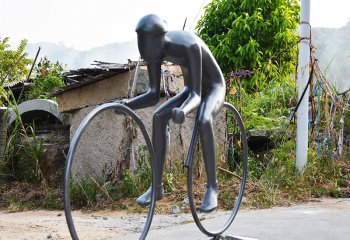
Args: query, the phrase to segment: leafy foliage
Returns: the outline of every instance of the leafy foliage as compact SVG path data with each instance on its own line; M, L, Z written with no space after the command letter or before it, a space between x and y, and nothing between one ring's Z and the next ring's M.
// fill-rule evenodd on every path
M224 73L235 72L241 71L247 69L253 71L252 76L246 76L243 82L243 87L249 91L262 89L267 82L277 79L285 79L295 68L293 60L296 58L297 50L296 42L297 40L296 29L298 25L300 8L296 0L214 0L205 7L205 13L198 23L197 27L197 31L199 35L209 47L218 62Z
M235 89L235 93L228 94L227 101L239 107L240 112L244 121L246 130L256 129L261 130L273 129L281 127L285 123L287 122L287 118L291 113L291 108L296 105L295 83L291 81L281 81L281 83L275 82L269 82L264 89L259 92L253 93L248 93L235 82L239 81L236 79L229 84L228 83L228 88Z
M34 85L31 89L26 95L26 99L47 99L51 98L50 93L57 88L64 86L64 84L61 78L64 72L64 67L59 62L53 63L45 57L46 58L42 58L35 68L35 77L33 81Z
M31 60L27 58L27 54L25 50L27 44L27 40L22 40L20 44L15 51L10 48L9 40L8 36L2 39L0 36L0 85L7 81L9 82L22 80L28 73L27 67L31 62Z
M3 100L5 99L6 95L6 91L4 90L4 86L2 85L0 85L0 106L4 106L4 101Z

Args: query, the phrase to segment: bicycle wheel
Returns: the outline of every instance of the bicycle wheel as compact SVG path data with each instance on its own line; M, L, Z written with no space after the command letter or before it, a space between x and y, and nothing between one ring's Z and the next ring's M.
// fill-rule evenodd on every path
M222 113L219 113L215 120L214 132L216 143L217 169L216 171L217 175L219 191L219 207L223 206L227 209L231 209L231 213L225 224L217 230L210 229L202 223L201 219L211 217L207 215L216 213L203 214L200 218L197 212L197 204L202 199L194 199L194 195L202 197L206 188L206 180L204 168L203 157L201 156L198 125L198 121L196 120L191 140L185 165L188 170L188 181L187 181L189 205L194 219L199 229L205 234L209 236L220 236L231 225L239 209L244 193L247 174L248 146L243 122L237 110L230 104L225 102ZM216 224L210 223L211 227ZM228 120L224 123L223 119ZM222 137L217 137L219 135Z
M75 152L76 152L79 141L84 131L90 122L99 114L104 111L111 109L130 117L137 125L143 136L146 143L147 149L149 154L152 176L152 186L155 181L155 175L156 169L154 153L151 141L148 133L144 125L136 113L129 108L124 105L117 103L107 103L97 107L88 114L83 120L76 131L72 139L71 143L67 157L66 165L64 175L64 209L67 223L71 236L73 240L79 239L75 228L71 210L70 192L71 190L70 186L71 178L71 170ZM152 220L154 212L155 206L155 192L152 187L152 200L149 208L148 213L144 227L140 237L140 239L145 239L148 233Z

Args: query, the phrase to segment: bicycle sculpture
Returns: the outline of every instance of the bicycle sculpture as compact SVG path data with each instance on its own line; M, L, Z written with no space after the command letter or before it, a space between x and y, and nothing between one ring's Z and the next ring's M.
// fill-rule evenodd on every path
M164 191L162 181L167 148L166 131L168 123L171 119L178 124L184 123L187 115L196 110L197 115L185 164L188 170L188 179L187 183L189 204L194 219L198 227L204 234L217 238L229 227L236 215L244 193L245 184L247 173L247 142L242 120L237 110L231 105L224 102L226 88L224 78L218 65L207 46L195 34L183 31L167 31L166 23L155 15L147 15L138 22L136 29L138 40L138 47L142 58L146 61L149 75L149 91L130 100L121 100L99 106L86 116L73 137L68 155L64 179L64 198L67 223L73 239L78 239L74 226L71 212L69 191L70 173L75 150L83 131L91 120L99 113L108 109L112 109L130 116L136 123L144 136L150 156L152 171L152 184L146 192L136 199L137 203L143 206L149 205L148 216L140 239L145 239L149 230L153 215L156 201L163 198ZM196 146L200 146L204 161L206 176L206 188L202 202L199 209L202 213L211 212L217 208L218 202L218 195L216 151L214 141L214 118L225 108L228 116L232 119L231 126L234 132L230 135L231 139L228 147L229 155L233 155L232 151L235 147L232 138L238 133L239 137L240 161L237 165L240 173L237 194L231 214L225 225L221 229L214 231L208 230L201 222L196 210L196 206L193 195L193 181L192 174L194 161L197 161ZM183 73L185 87L182 91L159 107L153 115L152 142L142 122L133 110L152 106L159 102L160 94L161 64L164 60L180 65Z

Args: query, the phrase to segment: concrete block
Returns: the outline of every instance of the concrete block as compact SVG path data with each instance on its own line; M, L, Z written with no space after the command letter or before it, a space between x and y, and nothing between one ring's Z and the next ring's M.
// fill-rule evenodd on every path
M32 99L34 100L29 100L22 103L17 106L18 112L22 117L22 121L25 114L27 119L33 119L37 118L40 114L41 111L45 115L50 114L54 116L62 123L70 125L70 117L67 115L61 113L58 109L58 104L54 101L46 99ZM10 112L10 119L8 125L10 126L15 120L17 116L13 109Z

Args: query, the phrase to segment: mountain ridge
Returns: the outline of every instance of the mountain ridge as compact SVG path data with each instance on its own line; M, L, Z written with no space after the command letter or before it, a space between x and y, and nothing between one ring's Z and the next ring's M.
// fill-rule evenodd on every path
M127 42L117 43L110 43L99 47L95 47L89 50L84 51L80 51L73 48L69 48L62 44L57 44L45 42L37 43L28 43L26 51L29 53L29 57L34 58L39 46L41 46L41 52L38 58L46 56L53 61L58 61L67 65L67 69L87 68L91 67L94 60L119 63L127 63L127 59L136 60L139 58L139 54L137 46L137 41L135 37L133 40ZM350 21L343 28L312 28L312 43L316 48L316 55L319 60L319 64L326 74L334 83L339 92L344 91L350 87Z
M316 55L319 61L319 63L326 75L335 85L337 90L341 93L350 87L350 21L344 27L340 28L312 28L312 43L316 48Z
M94 60L119 63L127 63L127 59L137 60L139 55L137 47L136 39L127 42L117 43L112 43L97 47L92 48L89 50L77 50L73 48L68 47L63 44L58 44L46 42L28 43L26 49L29 54L29 58L34 58L37 52L39 47L41 47L39 58L46 56L52 61L56 62L57 61L66 65L68 69L86 68L90 67Z

